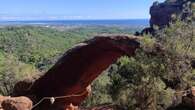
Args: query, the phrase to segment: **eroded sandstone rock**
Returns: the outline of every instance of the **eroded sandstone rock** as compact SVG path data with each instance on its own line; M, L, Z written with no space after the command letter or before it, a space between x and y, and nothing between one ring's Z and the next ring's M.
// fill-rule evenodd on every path
M1 96L0 94L0 110L4 110L3 109L1 105L3 101L11 97L7 96Z
M175 20L176 18L177 20L177 16L180 16L182 20L183 20L190 16L193 16L193 12L191 12L195 9L193 9L193 5L195 2L192 0L166 0L166 1L162 3L154 2L150 9L150 16L151 14L150 25L152 29L154 26L158 26L160 28L164 28L164 27L169 25L170 22Z
M95 78L99 76L100 74L120 57L124 55L133 56L136 50L140 45L136 37L132 36L128 36L124 35L125 36L116 35L118 36L98 36L90 40L83 42L82 45L78 45L74 47L65 53L49 71L43 76L37 80L35 82L30 89L29 94L33 94L40 100L45 97L54 97L65 96L73 94L78 95L65 98L57 99L55 101L53 105L47 100L38 105L38 110L64 110L69 107L70 104L77 106L89 95L90 91L89 86Z
M171 21L173 15L179 15L182 11L182 4L178 3L165 3L155 4L155 3L151 6L150 11L150 16L151 14L150 24L152 28L155 25L161 27L167 26Z
M1 106L2 110L31 110L32 108L32 102L29 98L25 97L7 97L1 96L1 100L0 98L1 102Z

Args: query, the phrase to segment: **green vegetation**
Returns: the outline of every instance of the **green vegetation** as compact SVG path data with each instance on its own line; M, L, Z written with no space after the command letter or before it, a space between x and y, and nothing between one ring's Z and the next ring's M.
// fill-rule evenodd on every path
M156 36L146 35L141 39L142 48L136 51L136 56L130 58L126 56L121 58L92 83L92 95L82 105L88 107L104 104L114 104L125 110L190 110L185 105L181 105L181 101L182 95L175 94L176 91L182 91L188 89L192 86L195 86L195 82L194 78L195 72L191 65L191 60L195 58L195 30L193 21L184 22L179 20L175 20L174 23L170 23L169 27L160 30L156 30ZM64 52L75 44L89 38L99 34L130 34L141 29L137 28L107 27L78 27L74 28L46 27L26 26L18 27L6 27L0 28L0 94L5 95L9 95L12 91L14 85L17 81L27 77L32 77L32 75L40 74L48 70Z
M101 76L102 82L95 81L93 85L94 90L95 90L91 97L88 98L84 104L84 105L91 106L100 105L106 103L112 103L118 105L124 109L133 110L188 110L193 109L181 104L182 95L175 94L176 91L182 91L188 89L192 86L195 86L195 80L193 79L195 70L191 66L191 61L195 56L195 37L194 33L195 31L194 27L193 22L186 23L178 20L174 22L176 23L171 23L170 26L162 30L157 30L157 34L155 36L145 35L143 39L141 40L142 44L142 49L138 50L136 56L132 58L127 57L123 57L117 61L117 63L112 65L105 75ZM103 101L99 101L100 97L102 99L103 96Z
M31 64L40 69L43 68L48 65L47 62L50 63L52 58L61 53L66 49L68 48L85 37L80 37L74 33L66 33L55 30L54 29L37 27L6 27L8 28L4 28L0 29L0 49L4 52L12 54L18 58L18 60L28 64ZM47 65L43 65L46 63Z
M77 27L69 28L63 27L65 28L59 27L51 27L25 26L16 26L14 27L4 27L0 28L0 94L8 95L12 92L13 86L17 81L35 74L38 73L47 71L65 51L70 48L77 43L94 36L100 34L120 33L127 34L132 33L139 30L136 28L132 28L110 27L100 27L96 26L92 27Z

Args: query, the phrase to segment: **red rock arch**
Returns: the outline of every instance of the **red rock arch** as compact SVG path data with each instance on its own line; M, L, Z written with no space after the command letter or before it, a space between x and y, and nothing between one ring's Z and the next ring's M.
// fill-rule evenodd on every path
M99 76L100 74L120 57L124 55L126 55L130 56L134 55L135 51L140 45L138 41L136 41L136 38L132 36L97 36L92 39L84 42L76 46L65 53L58 61L46 74L36 81L35 82L31 89L31 94L33 94L40 98L47 97L63 96L66 95L83 93L93 80ZM43 108L41 109L55 108L55 110L61 110L65 109L67 104L73 103L73 105L79 105L87 96L87 91L85 94L80 97L73 97L64 99L56 100L54 104L52 105L48 103L42 104Z

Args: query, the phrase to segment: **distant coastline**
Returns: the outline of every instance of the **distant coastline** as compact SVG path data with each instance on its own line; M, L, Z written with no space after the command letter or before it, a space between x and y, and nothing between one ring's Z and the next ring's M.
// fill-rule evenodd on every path
M149 19L127 19L123 20L30 20L26 21L28 20L21 21L23 20L19 21L20 20L13 21L15 20L9 21L0 21L0 26L8 26L12 25L10 26L19 25L36 25L45 26L49 25L48 26L52 25L59 26L120 26L137 27L141 27L139 26L144 27L149 26Z

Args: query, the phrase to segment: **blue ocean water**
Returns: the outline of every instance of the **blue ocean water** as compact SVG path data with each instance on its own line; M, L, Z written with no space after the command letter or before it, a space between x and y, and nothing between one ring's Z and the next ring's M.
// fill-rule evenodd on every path
M49 21L45 20L37 21L0 21L0 25L58 25L62 26L65 25L63 26L70 25L79 25L84 26L82 25L86 26L85 25L87 26L90 25L94 26L95 25L102 26L100 25L106 26L104 25L109 26L114 26L112 25L117 26L148 26L149 24L149 20L147 19L131 19L129 20L57 20Z

